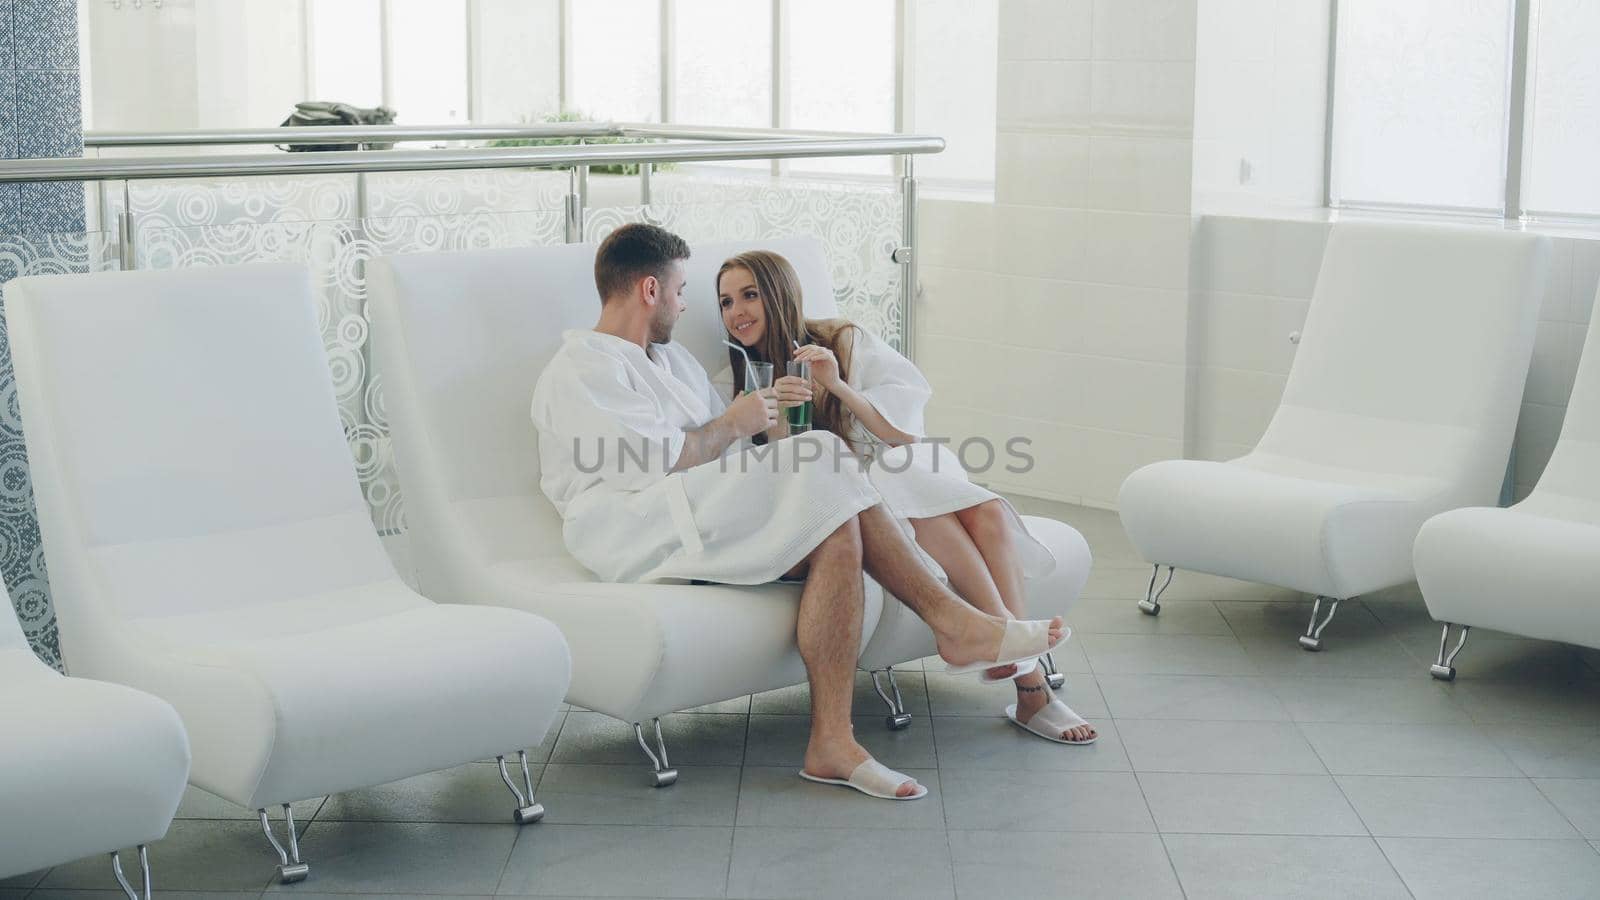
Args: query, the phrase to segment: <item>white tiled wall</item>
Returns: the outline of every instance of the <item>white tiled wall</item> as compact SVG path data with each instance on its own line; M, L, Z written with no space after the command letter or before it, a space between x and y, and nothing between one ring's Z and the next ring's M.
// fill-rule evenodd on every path
M979 434L1001 444L1013 435L1031 438L1036 467L1028 473L991 471L977 477L999 488L1094 505L1112 506L1123 478L1142 463L1183 455L1188 400L1187 331L1192 234L1191 193L1195 34L1198 0L1006 0L1000 7L996 204L924 200L920 223L922 297L918 322L918 359L936 388L929 428L956 438Z
M1190 346L1193 377L1189 456L1221 460L1246 453L1264 431L1281 395L1294 351L1287 334L1303 326L1329 226L1319 223L1208 216L1201 220L1196 239ZM1516 440L1515 493L1519 499L1530 490L1550 457L1573 383L1600 276L1600 241L1559 238L1554 239L1550 282L1543 304Z

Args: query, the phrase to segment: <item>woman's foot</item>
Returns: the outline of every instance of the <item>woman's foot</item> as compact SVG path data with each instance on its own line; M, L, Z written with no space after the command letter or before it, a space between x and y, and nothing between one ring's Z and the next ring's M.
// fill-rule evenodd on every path
M939 655L951 668L971 665L999 659L1008 619L981 613L966 606L962 621L942 634L936 632L936 643ZM1049 619L1047 645L1031 655L1040 655L1054 648L1068 633L1060 616ZM1006 666L990 667L990 671L1003 670Z
M1015 680L1017 690L1017 701L1015 716L1018 723L1026 727L1033 717L1050 704L1053 698L1042 672L1036 670ZM1068 742L1084 742L1097 738L1097 732L1092 725L1087 723L1062 730L1060 734L1060 740Z

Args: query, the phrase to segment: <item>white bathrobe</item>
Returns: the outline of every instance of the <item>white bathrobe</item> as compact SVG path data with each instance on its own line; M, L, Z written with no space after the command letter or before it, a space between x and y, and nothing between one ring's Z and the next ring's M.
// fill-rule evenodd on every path
M931 518L969 508L991 500L1000 500L1009 514L1013 536L1026 578L1047 575L1056 566L1053 553L1029 533L1011 504L988 489L972 482L956 453L943 443L920 443L926 435L924 412L933 390L916 366L878 337L862 328L855 328L847 383L865 398L896 429L917 438L919 442L890 448L857 421L852 422L851 443L869 459L869 478L887 506L903 519ZM732 371L730 367L721 370L713 382L722 398L732 395Z
M562 345L543 372L533 395L531 415L539 436L541 487L563 517L565 546L579 562L605 581L630 582L674 578L752 585L772 581L804 559L821 541L850 517L880 502L879 495L842 442L830 435L808 436L759 449L736 441L721 458L680 472L671 471L684 447L686 431L698 429L724 411L728 401L715 392L705 371L687 350L676 344L652 344L649 352L624 339L590 330L566 331Z

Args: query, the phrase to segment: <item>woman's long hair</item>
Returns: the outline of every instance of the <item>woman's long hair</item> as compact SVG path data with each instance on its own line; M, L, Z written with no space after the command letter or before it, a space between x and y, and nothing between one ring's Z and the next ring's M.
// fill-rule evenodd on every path
M761 297L766 320L764 333L757 346L745 348L752 361L773 362L775 378L784 376L784 364L791 359L796 345L816 344L832 351L838 359L840 380L848 380L847 362L839 348L844 332L858 327L843 319L807 319L803 317L802 290L798 274L786 258L770 251L752 250L731 257L721 265L714 280L719 299L722 275L733 269L745 269L751 273ZM813 427L828 430L848 441L853 418L836 395L827 393L813 399ZM729 348L735 395L744 389L746 379L742 355ZM727 339L742 346L737 337L729 333Z

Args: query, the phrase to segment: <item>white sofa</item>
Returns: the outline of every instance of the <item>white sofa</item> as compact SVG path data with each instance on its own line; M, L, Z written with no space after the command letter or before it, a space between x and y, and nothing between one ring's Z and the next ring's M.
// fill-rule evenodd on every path
M1591 321L1584 352L1557 445L1535 488L1527 498L1509 508L1467 508L1444 513L1426 522L1413 547L1417 579L1430 614L1443 624L1438 658L1429 670L1435 678L1448 681L1455 677L1454 659L1465 641L1469 627L1480 626L1531 637L1600 648L1600 315ZM1454 648L1448 644L1452 622L1461 628Z
M368 267L376 356L383 382L421 591L440 601L486 602L537 611L561 626L574 652L571 702L632 723L660 786L675 779L658 736L656 752L645 742L644 723L669 712L802 682L806 676L794 639L799 587L781 584L754 586L601 583L566 554L557 513L540 491L536 438L527 410L533 386L565 329L592 327L600 309L593 278L594 244L380 258ZM753 243L698 246L687 267L687 309L674 334L713 375L728 363L714 293L714 274L724 257L757 245L782 253L794 263L802 280L809 316L837 315L828 264L816 240L792 238ZM868 578L863 643L883 668L932 653L931 632L893 600L895 624L886 632L879 619L886 604L881 590ZM1088 568L1060 586L1058 607L1074 599ZM889 694L891 726L903 728L910 718ZM1087 554L1075 532L1064 556L1075 564ZM620 621L631 623L626 642L613 635Z
M122 873L119 848L137 846L141 862L143 896L148 900L151 881L146 845L164 837L181 800L191 761L188 740L176 711L160 699L121 685L64 676L39 661L27 644L8 598L0 591L0 811L0 879L99 853L111 853L114 874L130 897L135 895Z
M285 881L305 878L288 803L394 780L539 744L567 688L570 661L561 635L549 622L515 610L433 604L401 582L373 529L339 422L307 269L289 264L24 278L7 285L6 308L30 463L66 663L73 674L119 682L157 695L177 709L193 744L192 784L258 812ZM280 847L269 826L266 806L284 807L290 847ZM538 805L519 795L514 819L537 820Z
M1186 460L1155 463L1135 471L1122 486L1119 501L1125 530L1140 553L1157 566L1187 569L1291 588L1317 597L1301 647L1318 651L1323 631L1342 600L1412 580L1412 543L1425 520L1448 509L1493 503L1502 484L1531 355L1539 303L1548 269L1548 240L1533 235L1476 228L1341 223L1330 234L1302 338L1277 412L1253 452L1228 462ZM1160 612L1155 577L1141 608L1150 615Z

